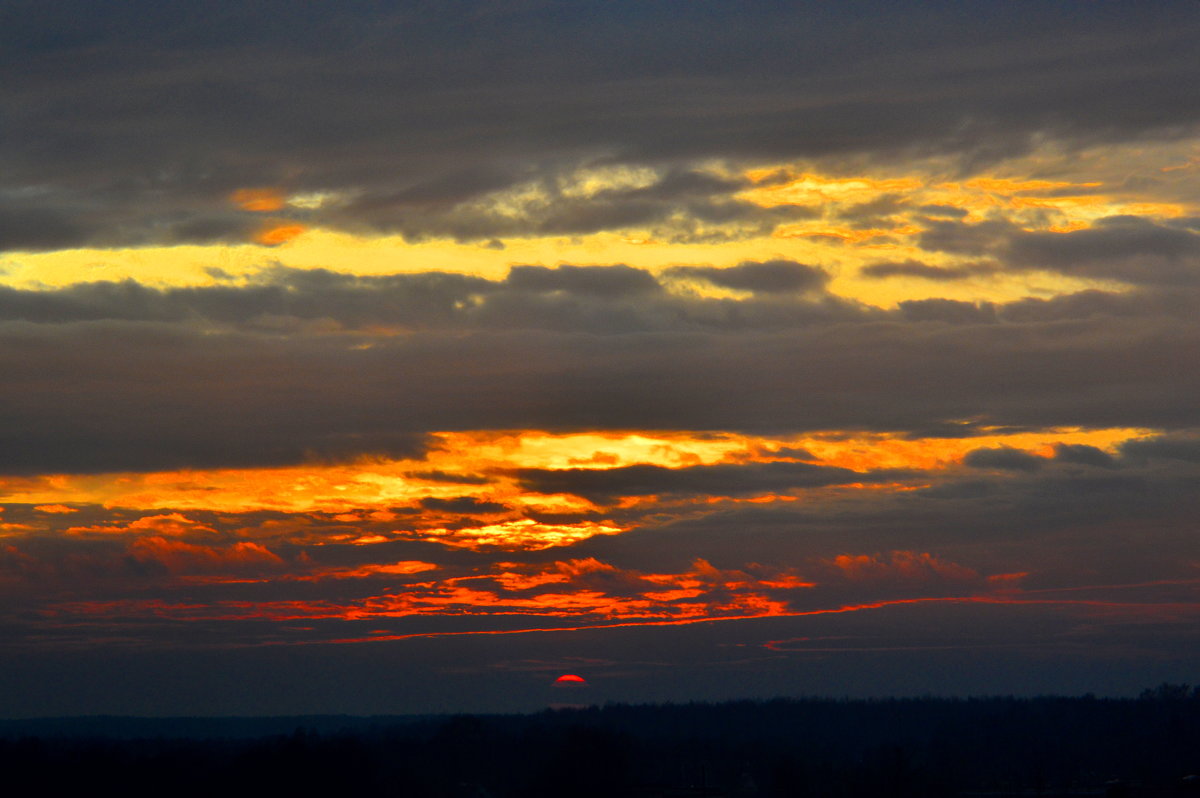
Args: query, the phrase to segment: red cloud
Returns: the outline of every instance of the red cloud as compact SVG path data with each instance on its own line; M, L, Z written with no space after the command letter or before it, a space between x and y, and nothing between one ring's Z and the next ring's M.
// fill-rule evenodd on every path
M216 530L209 526L193 521L179 513L170 513L139 518L124 525L119 524L73 527L67 528L66 533L76 535L100 534L107 535L136 535L149 533L158 535L181 536L198 533L216 534Z
M838 574L848 580L858 582L955 582L966 583L980 581L980 574L973 569L951 562L942 560L929 553L906 551L893 551L886 555L840 555L825 562Z
M282 564L283 560L260 544L249 542L239 542L225 548L195 545L158 536L139 538L129 545L130 552L137 560L158 562L173 573L183 574L192 573L207 573L265 565L274 566Z

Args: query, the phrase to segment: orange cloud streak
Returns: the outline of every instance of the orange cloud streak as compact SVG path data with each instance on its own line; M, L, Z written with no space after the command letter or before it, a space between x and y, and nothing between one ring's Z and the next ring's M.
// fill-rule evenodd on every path
M273 212L282 209L285 204L285 197L283 192L279 189L267 187L259 188L245 188L237 190L230 194L229 200L243 210L254 212Z
M255 234L254 239L257 243L268 246L277 246L285 243L305 233L307 229L305 225L294 223L269 226Z
M162 536L139 538L130 545L130 552L137 560L158 562L173 573L188 573L218 571L248 566L283 565L283 560L260 544L242 541L225 548L195 545L176 540L168 540Z
M599 509L585 499L564 494L534 494L521 489L510 473L516 468L614 468L643 464L674 468L689 466L799 460L861 471L887 468L936 471L957 467L971 449L1000 446L1050 453L1054 443L1085 444L1112 451L1120 441L1151 434L1139 429L1064 430L913 440L878 433L850 432L772 438L734 434L637 431L578 434L554 434L541 431L447 432L433 434L434 445L423 460L366 459L352 463L307 465L277 468L196 470L139 474L57 475L0 478L0 500L48 506L97 504L112 508L154 510L167 507L177 510L315 512L338 514L348 523L386 521L392 507L417 507L425 499L470 498L506 506L507 518L488 518L489 524L515 520L524 512L585 513ZM745 501L790 501L795 497L762 495ZM658 501L652 497L636 497L624 503L639 505ZM448 518L435 524L447 529Z

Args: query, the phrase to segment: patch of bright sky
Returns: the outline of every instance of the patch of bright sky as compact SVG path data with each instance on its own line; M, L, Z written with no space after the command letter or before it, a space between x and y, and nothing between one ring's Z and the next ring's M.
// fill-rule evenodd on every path
M320 268L365 275L444 271L501 279L513 264L626 264L655 271L683 263L728 267L741 262L784 258L822 267L832 274L831 292L884 307L906 300L937 297L967 301L1008 301L1030 296L1049 296L1091 288L1119 290L1119 285L1037 271L980 273L968 279L934 283L914 277L872 279L859 276L862 265L912 259L934 266L952 266L962 259L918 248L913 217L921 206L944 205L965 210L968 223L1002 218L1026 228L1066 232L1082 228L1105 216L1131 214L1163 219L1199 213L1193 186L1200 164L1200 144L1189 139L1171 144L1110 147L1067 153L1046 145L1034 153L999 165L990 174L954 180L944 165L929 163L830 175L797 165L767 165L741 173L757 184L738 195L740 199L767 207L797 205L822 209L820 217L789 222L770 235L675 241L661 231L628 229L575 236L511 237L500 242L410 241L395 235L362 236L316 228L279 238L276 247L254 244L70 250L0 255L0 284L24 288L53 287L88 281L133 279L151 286L207 285L247 279L277 265L301 269ZM559 193L587 198L604 191L635 189L653 185L659 174L646 166L576 170L560 178ZM533 205L547 201L544 190L531 183L471 201L492 212L520 217ZM310 211L337 200L337 195L314 192L276 199L269 189L250 189L237 203L280 205ZM837 218L841 211L891 195L901 198L903 206L868 229ZM729 176L729 167L701 163L703 170ZM283 228L295 222L282 218L263 223Z
M833 293L880 306L933 296L966 301L1008 301L1030 296L1047 296L1112 285L1039 272L983 275L947 284L902 278L873 280L857 277L857 267L875 261L921 258L932 265L943 265L944 258L931 257L914 246L898 244L843 245L839 239L763 237L720 243L665 243L631 234L600 233L583 237L508 239L502 251L480 244L438 240L408 242L399 236L364 237L324 230L310 230L275 248L255 245L223 245L101 250L86 249L41 253L16 253L0 257L0 284L20 288L59 287L81 282L134 280L155 287L212 285L229 282L222 272L241 282L276 266L303 269L321 268L361 275L375 275L440 271L471 274L501 280L513 265L604 265L620 263L656 271L679 264L700 264L727 267L746 261L789 259L820 266L834 275L828 287Z

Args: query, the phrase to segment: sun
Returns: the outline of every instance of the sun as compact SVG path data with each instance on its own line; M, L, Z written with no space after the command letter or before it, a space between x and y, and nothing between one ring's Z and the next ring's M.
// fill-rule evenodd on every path
M582 677L574 674L565 674L558 677L555 681L556 684L587 684L586 680Z

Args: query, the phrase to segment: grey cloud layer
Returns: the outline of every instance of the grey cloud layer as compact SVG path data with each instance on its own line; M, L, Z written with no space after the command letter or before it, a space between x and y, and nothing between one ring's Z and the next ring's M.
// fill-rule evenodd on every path
M1013 332L1028 324L1082 322L1097 316L1117 316L1134 325L1190 322L1200 297L1191 285L1149 286L1137 291L1115 292L1088 290L1047 299L1029 298L1006 303L961 301L937 298L902 301L894 312L835 296L824 289L830 275L820 268L784 259L761 262L747 261L733 267L679 266L666 269L661 276L621 264L606 266L513 266L503 280L443 272L361 276L326 270L271 269L245 284L230 281L207 287L156 288L133 281L79 283L60 288L22 289L0 286L0 321L48 325L108 321L151 322L191 328L278 334L363 331L548 330L602 334L716 331L739 332L781 330L838 323L861 325L870 322L936 322L958 324L1008 324ZM741 298L706 298L688 290L689 282L748 292Z
M821 277L811 266L749 263L704 279L767 289L742 300L674 295L649 273L628 267L522 267L502 281L437 273L364 278L326 272L279 272L261 285L159 290L132 284L89 284L42 292L0 291L0 370L5 376L0 468L8 472L81 471L295 462L308 457L349 457L359 453L411 454L420 450L424 433L435 430L502 428L739 430L771 433L836 429L890 430L915 435L972 435L986 427L1109 426L1184 428L1195 426L1200 372L1185 367L1200 349L1200 326L1185 293L1086 294L981 306L933 299L886 312L815 292L779 294L780 274L807 286Z
M661 226L686 237L727 221L769 226L799 210L754 208L729 197L737 185L687 171L681 163L712 158L757 162L779 159L948 154L968 170L1051 138L1070 145L1184 135L1200 120L1193 46L1200 24L1194 4L1121 5L1018 3L924 4L918 9L880 2L841 4L835 9L768 3L581 2L563 6L510 6L469 2L311 8L301 14L287 4L210 2L187 9L165 9L158 3L12 2L0 12L5 122L0 148L0 247L11 249L238 237L253 223L228 209L229 191L249 184L347 192L345 201L310 215L321 224L473 238L515 233L577 233L628 225ZM584 201L554 195L556 178L580 164L652 164L660 178L650 187L612 190ZM554 201L516 220L469 208L472 198L530 181L549 190Z
M669 270L667 282L690 280L753 292L754 298L742 300L711 300L673 294L651 272L619 264L610 266L513 266L503 281L439 272L378 276L356 276L324 270L275 269L258 277L253 284L157 289L133 281L81 283L54 290L0 288L0 320L48 323L112 320L177 323L281 332L334 327L351 331L380 326L406 330L459 329L546 329L601 333L787 327L839 320L859 321L874 314L869 308L820 291L829 276L821 269L787 260L761 262L745 262L732 268L678 267Z
M865 275L878 278L897 276L921 277L931 280L964 279L1004 267L1016 270L1042 269L1079 277L1116 280L1134 285L1195 285L1200 274L1200 238L1188 220L1161 223L1137 216L1112 216L1099 219L1090 227L1069 232L1028 231L1003 218L974 223L943 219L925 218L918 242L923 249L973 257L988 256L996 259L950 267L935 267L915 261L875 263L864 268Z

